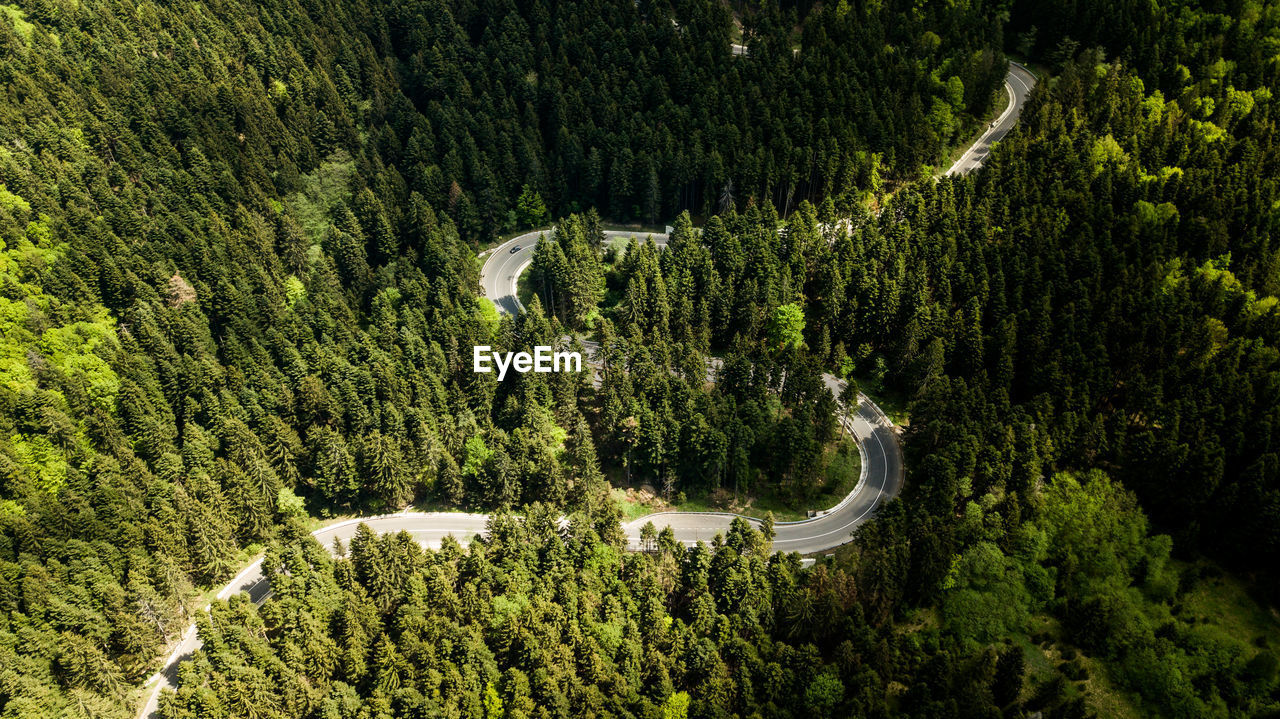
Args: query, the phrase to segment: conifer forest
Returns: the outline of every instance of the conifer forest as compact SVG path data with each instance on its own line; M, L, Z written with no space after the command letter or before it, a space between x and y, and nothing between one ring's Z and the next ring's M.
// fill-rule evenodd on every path
M1280 717L1280 0L0 0L0 719L691 719ZM581 371L519 369L537 346L582 356ZM479 370L479 348L516 360L504 374Z

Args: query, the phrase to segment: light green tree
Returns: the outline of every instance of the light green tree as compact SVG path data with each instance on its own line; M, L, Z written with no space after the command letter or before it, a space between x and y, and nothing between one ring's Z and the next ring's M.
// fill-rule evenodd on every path
M834 709L843 699L845 688L840 679L830 674L820 674L814 679L805 692L805 701L813 712L813 716L822 717L831 716Z
M799 347L803 345L803 331L805 327L805 318L803 310L798 303L789 303L780 306L775 309L768 325L768 333L771 345L776 348L782 349L794 347Z
M663 719L687 719L690 700L688 693L681 691L669 695L663 707Z
M500 719L504 713L502 700L496 689L492 683L487 683L483 701L486 719Z
M965 90L963 82L959 77L952 75L946 82L946 92L948 100L953 107L960 109L963 105Z

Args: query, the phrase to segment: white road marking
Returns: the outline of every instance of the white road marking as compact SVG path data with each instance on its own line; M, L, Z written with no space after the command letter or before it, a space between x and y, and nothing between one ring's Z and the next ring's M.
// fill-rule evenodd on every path
M1019 102L1019 96L1015 91L1011 83L1015 82L1023 89L1023 97L1031 92L1031 86L1021 78L1020 72L1031 74L1019 65L1011 62L1009 71L1006 75L1004 86L1009 97L1009 103L1005 110L988 128L979 138L943 175L948 176L965 173L981 166L982 159L978 154L987 154L991 144L1003 138L1012 128L1012 123L1007 127L1001 127L1009 117L1015 113L1020 116L1022 106Z

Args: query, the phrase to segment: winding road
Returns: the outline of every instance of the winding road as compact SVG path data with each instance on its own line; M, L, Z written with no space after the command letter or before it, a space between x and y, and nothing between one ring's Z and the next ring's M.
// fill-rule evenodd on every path
M839 504L803 521L775 523L775 551L815 553L845 544L858 526L867 520L881 504L897 496L902 486L904 473L901 450L894 425L884 413L863 395L856 412L842 422L857 439L862 461L861 475L856 486ZM465 544L470 538L485 533L487 514L405 512L343 521L312 532L318 541L327 546L336 540L349 541L362 522L378 533L408 532L423 545L437 548L448 534ZM531 262L534 247L544 233L535 231L509 240L489 253L481 273L482 290L503 313L515 314L523 308L515 292L518 278ZM1036 78L1023 67L1011 62L1005 85L1011 103L945 175L963 174L979 167L994 145L1015 125ZM631 547L639 548L641 527L651 521L658 530L670 526L677 540L687 545L709 540L728 529L736 515L725 513L668 512L649 515L622 525ZM176 686L179 665L203 646L193 623L167 658L162 669L149 679L139 719L155 716L163 690ZM266 600L271 590L259 559L241 572L216 595L221 600L245 591L256 604ZM609 230L607 237L652 237L657 245L666 245L667 235ZM844 383L829 374L823 379L837 398ZM757 527L759 519L745 518ZM735 54L746 52L735 45Z
M1002 114L989 124L987 129L944 174L949 176L966 174L978 168L989 155L993 145L1007 135L1017 123L1023 108L1036 82L1036 77L1023 65L1011 61L1004 83L1009 102Z
M847 420L840 420L858 441L862 463L860 479L854 489L835 507L817 512L815 517L795 522L775 522L774 548L778 551L811 553L833 548L849 541L852 531L870 516L879 504L896 496L902 486L903 468L901 452L893 423L873 402L860 394L860 405ZM483 292L504 313L517 313L524 308L517 295L518 279L531 263L535 245L549 233L538 231L518 236L497 247L489 254L482 270L481 283ZM622 528L633 548L638 548L641 527L651 521L660 532L665 526L671 528L677 540L689 545L708 540L728 529L737 514L710 512L665 512L645 516L624 524ZM626 231L606 231L606 238L651 238L658 247L666 246L667 234ZM845 383L828 374L823 377L830 391L838 398ZM745 517L749 523L759 526L761 520Z

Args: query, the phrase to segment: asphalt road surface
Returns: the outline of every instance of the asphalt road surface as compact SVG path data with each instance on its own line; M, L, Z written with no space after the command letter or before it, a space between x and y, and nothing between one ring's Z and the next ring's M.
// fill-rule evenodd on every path
M487 515L456 513L429 513L410 512L344 521L313 532L313 536L325 546L331 546L336 538L346 543L354 536L359 524L363 523L380 533L408 532L424 545L438 548L446 535L452 535L465 545L471 537L484 532L488 519ZM138 717L147 718L154 716L163 689L176 687L179 666L203 646L193 623L188 628L182 639L166 659L163 669L148 680L148 685L154 684ZM262 603L270 594L270 585L262 570L260 559L245 569L219 592L218 599L227 599L242 592L247 593L253 602Z
M856 412L839 420L857 438L862 461L859 483L839 504L803 521L775 523L774 549L778 551L810 553L832 548L848 542L854 529L870 517L877 506L899 494L903 480L903 462L894 424L864 395ZM445 536L451 535L464 544L487 529L487 514L402 512L395 514L347 520L312 532L324 546L331 546L335 539L348 542L362 522L378 533L408 532L421 544L438 549ZM482 289L504 313L522 309L516 294L516 282L531 260L533 248L543 233L534 232L514 238L490 253L482 271ZM691 546L725 532L737 515L726 513L666 512L649 515L622 525L631 548L640 549L641 526L651 521L658 531L670 526L677 540ZM153 717L163 689L176 686L179 665L203 646L193 623L166 660L164 668L147 682L153 686L138 717ZM219 600L244 592L257 604L267 600L271 589L259 560L245 569L218 593ZM665 246L667 235L609 231L608 237L651 237L656 245ZM838 397L844 382L828 374L824 377L828 388ZM745 518L754 526L760 526L760 519ZM596 349L595 343L585 343L588 353ZM714 372L715 360L709 365L709 373Z
M862 457L862 471L857 486L836 506L819 512L814 518L793 522L775 522L774 551L813 553L833 548L850 541L854 529L870 518L877 507L898 495L902 486L903 470L901 450L894 426L874 404L862 396L860 406L846 425L857 439ZM726 513L666 512L645 516L622 525L632 548L639 548L640 528L651 521L658 531L670 526L678 541L688 545L712 539L716 534L725 532L737 515ZM758 528L762 522L754 518L744 518ZM833 377L827 377L829 386L839 382Z
M774 548L778 551L810 553L833 548L849 541L855 528L870 517L876 507L899 494L903 479L903 467L900 447L893 424L884 413L865 396L860 396L860 405L845 425L858 441L862 462L862 472L857 486L837 506L818 512L814 518L795 522L775 522ZM515 313L523 308L517 296L517 279L530 263L537 241L549 238L550 232L532 232L509 240L492 251L482 269L481 284L484 292L503 313ZM658 531L670 526L678 540L688 545L710 540L718 533L723 533L738 515L712 512L666 512L646 516L623 525L624 532L633 548L639 548L640 528L651 521ZM609 238L624 237L650 238L660 247L665 246L668 235L623 231L607 231ZM825 374L824 381L837 399L845 383L833 376ZM746 518L752 525L759 526L760 519Z
M946 171L946 175L966 174L978 168L989 155L992 146L1008 134L1017 123L1027 99L1036 83L1036 77L1023 66L1017 63L1010 62L1009 69L1005 79L1005 90L1011 100L1005 110L950 168Z
M860 396L860 405L844 426L857 438L863 466L858 484L839 504L803 521L775 523L775 551L812 553L834 548L850 540L853 530L872 516L876 507L898 495L903 483L903 461L895 427L885 414L868 399ZM485 533L488 517L480 514L407 512L339 522L312 533L326 547L336 539L348 542L362 522L378 533L408 532L424 545L437 548L447 534L465 544L471 537ZM481 276L482 290L504 313L516 313L522 309L515 287L519 276L530 264L534 248L543 233L534 231L508 241L488 254ZM1020 65L1011 63L1005 86L1012 100L1005 111L946 174L964 174L980 166L993 144L1003 138L1016 123L1036 78ZM670 526L678 540L690 546L724 532L737 515L722 513L666 512L646 516L622 525L631 547L639 548L641 526L651 521L658 530ZM179 665L202 646L193 623L168 657L163 668L147 682L151 689L138 717L153 717L163 689L175 687ZM271 592L259 560L244 570L217 594L221 600L245 591L256 604L265 600ZM609 230L607 237L651 237L660 247L666 245L667 235ZM829 375L825 378L831 391L838 397L842 382ZM758 519L746 518L757 527ZM734 46L735 55L745 52Z
M489 252L481 271L481 285L483 294L494 302L500 312L508 314L515 314L524 309L517 295L517 282L519 277L531 264L536 244L543 235L549 236L551 231L539 230L515 237ZM637 238L642 241L650 236L659 247L665 246L668 238L666 234L634 231L605 231L606 238Z

